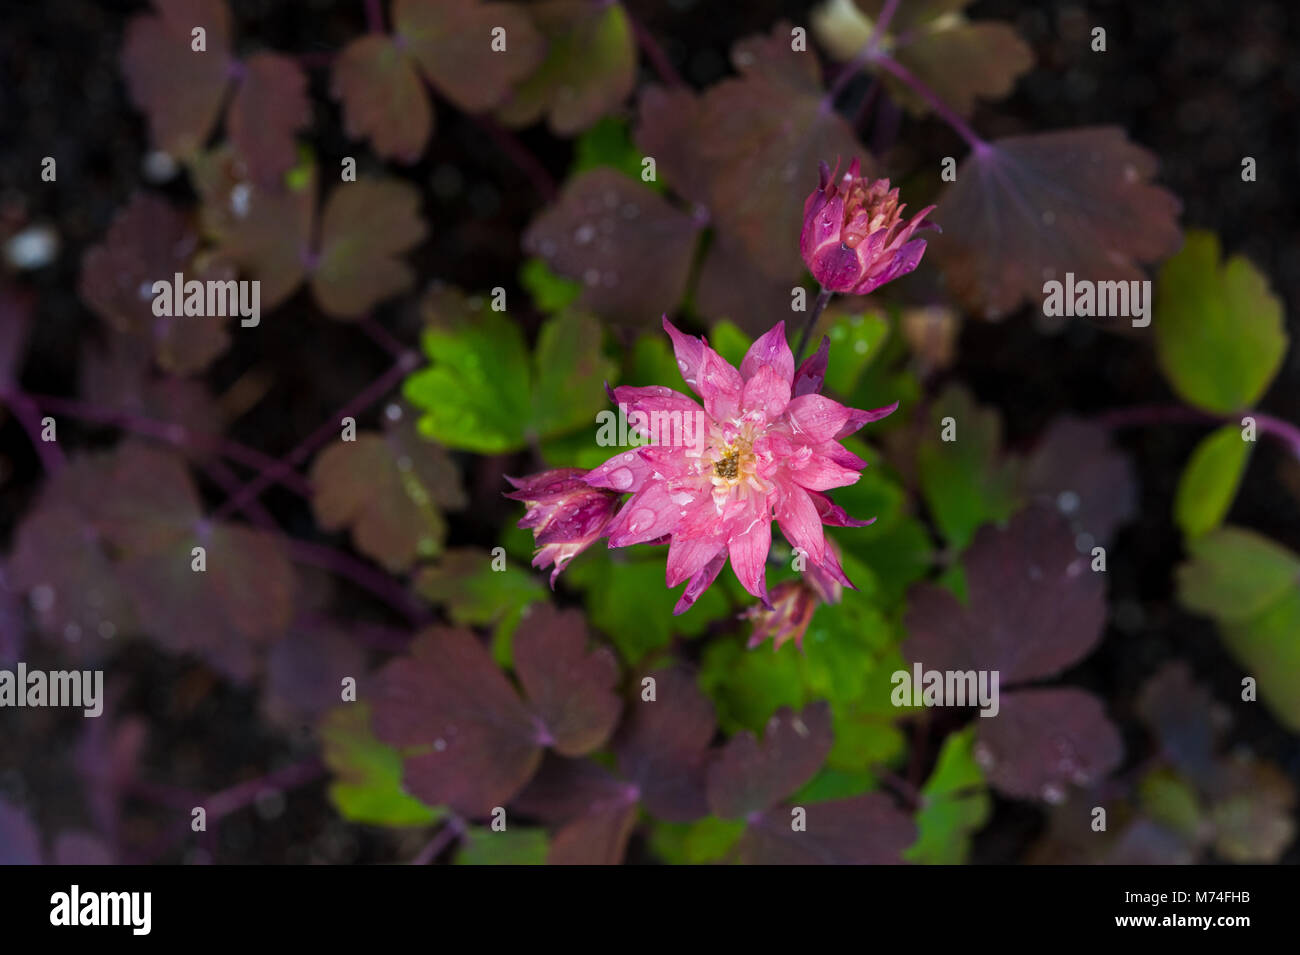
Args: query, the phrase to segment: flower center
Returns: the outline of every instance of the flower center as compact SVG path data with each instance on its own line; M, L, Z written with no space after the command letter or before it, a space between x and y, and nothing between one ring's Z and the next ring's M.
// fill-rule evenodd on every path
M738 476L739 470L740 448L733 448L714 463L714 471L715 475L727 480L733 480Z

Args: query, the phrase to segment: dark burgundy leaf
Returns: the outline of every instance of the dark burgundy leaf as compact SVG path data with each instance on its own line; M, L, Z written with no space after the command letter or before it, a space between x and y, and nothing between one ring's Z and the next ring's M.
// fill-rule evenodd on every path
M578 303L607 318L630 324L655 323L664 312L674 310L683 296L700 224L645 186L615 170L603 167L581 173L567 183L559 199L530 225L523 240L525 250L546 260L555 272L582 282L583 290Z
M42 855L39 832L26 812L0 798L0 865L39 865L42 861Z
M911 589L904 624L909 635L902 648L905 657L932 670L999 670L1002 687L1056 675L1088 654L1100 639L1106 615L1104 577L1090 570L1090 560L1076 551L1073 536L1063 519L1053 510L1039 506L1019 512L1003 529L988 524L979 530L963 559L969 598L965 607L947 590L926 582Z
M613 689L618 680L618 665L612 653L604 646L587 653L588 637L583 614L575 610L557 611L548 604L535 604L527 609L514 638L513 649L515 671L555 750L564 756L577 756L591 752L607 740L617 721L622 704Z
M1049 503L1064 515L1076 533L1076 547L1083 553L1090 553L1094 544L1107 545L1116 529L1135 514L1137 501L1136 477L1128 458L1113 446L1106 428L1068 416L1056 418L1033 452L1027 459L1021 472L1021 488L1030 499Z
M79 293L88 306L117 331L150 341L157 363L168 372L187 374L201 370L224 351L229 344L228 319L218 316L155 316L153 283L164 280L171 288L175 273L182 273L184 281L224 280L231 277L220 263L195 260L199 238L184 216L164 199L138 192L115 218L102 243L87 250L82 262Z
M421 752L406 759L404 779L409 792L430 805L446 804L469 815L482 815L509 801L533 775L542 757L545 730L520 700L515 690L474 635L461 629L431 628L416 639L409 655L391 662L377 676L373 725L378 739L399 747L420 747Z
M1026 302L1042 304L1045 281L1065 281L1067 272L1088 281L1139 280L1145 276L1138 264L1157 261L1177 250L1181 235L1176 221L1180 206L1173 194L1149 183L1157 168L1154 155L1132 144L1118 127L1090 127L1001 139L971 153L958 167L956 182L949 186L932 218L943 226L944 232L930 241L953 292L989 317L1000 317Z
M242 64L243 75L231 105L227 121L229 137L248 166L252 178L261 184L274 185L298 160L294 135L310 123L311 107L307 94L307 78L296 62L288 57L270 53L257 53Z
M677 668L649 674L656 680L656 700L644 701L640 694L640 681L635 682L628 715L614 743L621 771L639 790L641 801L654 816L670 821L691 821L709 813L704 790L709 757L709 745L716 729L713 706L699 688L693 675L685 669Z
M848 164L855 155L868 165L869 156L846 122L832 110L822 109L823 93L815 57L791 51L789 23L777 23L770 36L745 39L736 44L733 59L743 76L718 83L704 95L698 147L712 167L710 208L716 224L732 233L759 269L775 278L797 279L803 272L798 245L805 199L817 187L819 162Z
M153 0L157 14L138 15L128 23L122 54L123 74L133 102L148 115L152 141L155 147L178 157L186 157L200 149L216 124L231 75L229 15L224 0ZM205 31L205 51L193 51L192 31L199 27Z
M749 823L736 848L737 861L743 864L782 865L832 864L839 865L877 865L902 863L901 853L916 841L917 829L910 816L896 808L887 796L873 793L850 799L813 803L806 805L806 830L794 831L790 806L780 806L764 812Z
M1189 665L1184 661L1174 661L1166 664L1148 680L1138 696L1135 708L1138 715L1149 727L1157 739L1161 755L1181 771L1204 786L1216 777L1215 752L1218 738L1227 727L1228 715L1205 688L1194 680Z
M413 164L422 154L433 129L433 110L412 61L402 53L391 38L376 34L369 34L352 41L340 54L333 68L331 89L333 97L342 100L346 133L351 138L368 138L375 153L382 158Z
M1123 743L1117 730L1106 715L1102 702L1091 694L1076 688L1056 689L1024 689L1002 695L997 716L976 719L975 758L985 772L991 784L1009 796L1059 803L1065 799L1070 785L1086 787L1102 779L1118 766L1123 756Z
M267 656L266 677L262 698L262 711L270 722L292 729L313 725L326 711L340 703L344 678L350 677L362 683L367 670L366 655L356 640L336 627L298 621L291 625L287 635L275 643Z
M552 864L617 864L622 860L630 833L637 816L636 788L622 782L598 765L589 761L563 760L549 755L537 775L511 805L514 810L560 826L552 840L548 861Z
M732 737L709 769L707 777L707 799L714 814L726 818L746 818L770 808L793 793L814 776L824 763L833 743L829 707L824 703L813 703L797 715L784 706L768 721L761 744L751 731L743 731Z
M509 91L512 84L531 73L544 56L544 43L524 6L505 2L482 3L477 0L395 0L392 11L395 40L418 64L431 83L456 106L468 112L480 112L497 106ZM494 28L504 29L505 51L492 50Z

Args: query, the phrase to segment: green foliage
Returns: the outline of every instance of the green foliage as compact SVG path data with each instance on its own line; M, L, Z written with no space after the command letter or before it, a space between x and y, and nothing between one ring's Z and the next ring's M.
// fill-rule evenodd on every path
M851 395L864 370L879 357L890 331L890 324L883 315L873 312L846 315L837 319L829 330L830 347L825 385L827 391L837 395Z
M965 862L969 854L972 834L984 825L991 815L992 805L984 775L973 755L975 727L971 726L946 738L933 772L921 791L926 803L915 816L919 831L919 839L904 856L912 862L931 864L959 864Z
M1189 542L1192 559L1178 569L1179 599L1188 607L1217 619L1224 645L1249 675L1257 680L1259 693L1280 722L1294 730L1300 730L1300 644L1295 635L1300 632L1300 558L1252 531L1225 526Z
M594 548L575 560L562 579L583 590L590 621L607 635L629 664L637 663L652 651L667 646L675 633L693 637L703 632L710 622L727 614L728 602L723 591L715 586L706 591L689 611L675 618L672 613L680 593L666 589L662 548L636 547L614 556L606 549Z
M486 827L470 826L463 837L463 845L455 860L456 865L545 865L549 845L546 831L541 829L509 827L503 831L494 831Z
M1180 479L1175 496L1174 509L1175 521L1189 539L1200 536L1220 525L1227 514L1239 488L1250 455L1251 443L1244 440L1238 425L1230 424L1217 430L1202 440L1193 453Z
M981 407L963 386L953 385L940 395L931 408L930 425L918 452L918 471L921 490L935 523L952 546L960 550L969 543L976 529L985 523L1006 520L1017 504L1015 473L1012 464L1000 459L1001 423L995 410ZM944 440L945 431L953 440Z
M1187 402L1212 412L1231 413L1251 407L1263 394L1280 367L1287 345L1280 300L1270 291L1266 278L1243 256L1234 256L1221 265L1219 241L1211 232L1189 231L1182 250L1163 265L1158 278L1154 321L1158 362L1176 392Z
M555 274L543 259L534 257L525 260L519 271L519 283L527 290L537 308L542 312L551 313L557 312L572 304L582 292L581 283Z
M642 153L633 142L627 122L619 118L608 116L600 120L576 139L574 145L574 159L569 171L571 176L599 166L611 167L642 183ZM666 183L659 177L645 184L648 188L661 193L666 192Z
M371 731L369 709L366 704L359 702L339 706L327 713L319 725L324 761L337 778L329 787L330 799L343 817L353 822L396 827L422 826L436 821L444 815L444 809L428 806L405 792L402 787L403 752L377 740Z
M423 568L416 578L415 585L420 594L434 603L443 605L454 624L493 627L493 656L501 666L511 666L511 639L528 606L535 602L546 600L547 591L537 575L525 567L508 561L502 570L492 569L492 558L488 553L472 549L449 551L436 566Z
M540 331L536 353L530 361L520 328L504 314L480 307L475 313L464 311L426 329L422 346L434 364L411 375L404 384L404 396L424 412L418 426L423 434L447 446L487 454L519 450L533 438L546 439L594 425L595 415L604 403L603 382L613 378L614 365L602 354L600 324L588 315L566 311L548 320Z
M676 823L658 822L651 830L649 842L651 850L661 859L670 864L706 864L724 860L745 830L745 822L740 820L725 820L710 816L691 823Z

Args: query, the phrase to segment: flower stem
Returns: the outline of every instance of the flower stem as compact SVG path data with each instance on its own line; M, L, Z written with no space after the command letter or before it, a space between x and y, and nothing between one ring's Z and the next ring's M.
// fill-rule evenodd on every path
M532 184L544 201L551 202L557 194L558 188L554 179L550 173L536 156L522 144L516 136L489 116L481 115L472 115L471 119L490 136Z
M813 308L805 322L799 339L798 346L794 353L796 364L801 361L809 341L812 331L821 315L833 296L833 292L823 288L817 298Z
M325 545L285 536L284 541L288 549L290 558L295 562L315 566L347 580L368 591L408 619L413 626L421 626L429 620L427 612L397 579L355 557Z
M662 82L668 87L684 87L685 83L672 64L652 34L635 18L629 12L627 15L639 46Z
M991 148L988 143L977 135L966 122L933 91L906 68L891 57L880 53L874 53L869 60L892 74L910 88L929 104L936 114L947 123L977 152L984 152Z
M433 862L453 841L458 840L463 836L466 828L464 821L457 816L452 815L429 842L412 861L410 865L427 865Z
M254 499L269 485L296 473L295 468L339 430L341 418L356 415L384 396L404 378L419 362L414 352L406 352L392 367L339 409L332 418L326 421L284 457L264 465L262 471L228 499L213 515L213 520L219 520L241 510L246 503ZM310 489L305 480L299 477L303 485Z
M26 433L47 475L57 473L66 463L62 450L58 447L57 442L46 442L41 435L41 426L39 409L31 397L18 393L4 396L4 400L15 419Z
M35 394L25 394L21 396L33 405L50 412L118 428L201 453L218 453L248 467L270 470L280 464L277 460L250 447L218 436L195 431L181 425L126 412L109 409L75 399ZM303 497L311 493L308 483L299 475L292 471L277 474L274 480Z
M1114 429L1171 423L1227 424L1239 422L1234 416L1218 415L1182 406L1157 406L1151 405L1116 409L1096 416L1093 420L1104 427ZM1249 411L1242 414L1254 419L1260 432L1269 435L1284 445L1296 459L1300 461L1300 428L1285 420L1256 411Z
M851 80L863 67L875 57L889 25L899 4L899 0L887 0L868 40L856 56L843 67L821 102L821 112L826 113L832 111L836 99Z

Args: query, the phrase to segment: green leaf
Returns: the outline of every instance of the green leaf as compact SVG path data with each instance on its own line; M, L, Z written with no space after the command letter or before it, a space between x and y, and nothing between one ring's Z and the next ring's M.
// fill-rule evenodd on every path
M459 865L545 865L549 845L546 832L538 828L508 828L502 831L494 831L486 827L472 826L467 829L461 850L454 861Z
M837 319L829 330L830 345L825 383L828 391L841 395L851 395L864 369L877 359L889 331L889 322L882 314L871 312L848 315ZM812 348L816 347L818 342L812 342Z
M493 627L493 656L500 665L508 667L512 664L512 637L527 608L533 603L547 600L547 590L532 571L508 561L502 570L493 570L493 557L487 552L469 548L448 551L436 566L422 568L415 580L416 590L431 602L444 605L452 621L458 624Z
M1219 526L1226 516L1239 488L1251 450L1251 443L1244 440L1238 425L1230 424L1217 430L1202 440L1193 453L1180 479L1175 496L1174 509L1175 521L1189 539L1200 536Z
M1139 785L1139 796L1143 809L1152 819L1166 827L1187 837L1196 837L1203 815L1195 789L1175 772L1168 769L1157 769L1147 774Z
M1225 647L1239 662L1246 674L1257 679L1260 696L1278 720L1292 731L1300 732L1300 638L1300 588L1293 586L1285 596L1256 617L1244 622L1221 623L1221 634Z
M693 865L717 862L725 858L744 832L746 824L743 820L725 820L710 816L692 823L656 823L651 830L649 840L651 850L666 863L679 865Z
M330 799L343 817L353 822L394 827L423 826L441 819L446 811L440 807L429 807L401 789L403 755L399 749L385 745L376 739L371 731L369 708L365 703L343 704L325 714L318 728L323 747L323 760L336 776L329 790Z
M706 648L701 668L700 685L715 704L719 726L729 734L746 728L759 733L775 711L784 705L799 710L809 700L798 660L798 649L789 643L777 652L766 644L751 651L735 640L711 642Z
M549 319L542 327L535 356L530 360L519 326L503 314L450 290L440 289L431 294L429 309L435 318L423 336L423 348L434 364L412 374L404 384L404 395L424 412L419 424L421 433L447 446L489 455L521 449L533 438L548 439L595 424L595 414L606 402L602 383L613 378L615 367L602 353L600 324L587 314L566 311Z
M642 183L642 165L643 155L633 142L627 122L619 118L607 116L579 136L574 145L574 159L570 171L570 176L601 166L609 166ZM656 192L666 192L666 186L661 177L644 184Z
M687 391L673 353L664 335L660 333L640 336L636 341L630 356L630 368L624 380L635 386L662 385L684 393Z
M843 770L826 767L792 796L790 801L794 804L798 805L852 798L875 790L879 784L876 776L869 772L861 770Z
M572 304L581 293L582 284L552 272L545 261L540 258L534 257L526 260L519 270L519 282L529 293L537 309L546 313L557 312Z
M934 771L922 790L925 801L916 818L919 831L919 839L904 855L909 861L926 864L962 864L969 855L972 834L988 821L992 807L984 775L973 755L975 726L968 727L947 737L941 750Z
M713 325L707 339L710 345L727 361L738 369L753 340L748 335L732 322L724 319Z
M1189 231L1182 250L1163 265L1158 278L1154 320L1158 361L1175 391L1189 403L1213 412L1230 413L1250 407L1262 396L1280 367L1288 342L1284 328L1281 302L1271 291L1264 276L1243 256L1234 256L1221 265L1219 241L1213 233Z
M446 446L489 455L518 449L525 444L525 430L530 418L530 370L526 346L520 328L504 314L481 307L475 314L454 317L452 324L428 328L423 337L423 350L436 364L415 372L405 381L403 394L424 412L419 424L420 432Z
M965 387L954 385L941 394L932 407L930 432L918 450L918 468L921 490L936 524L953 547L963 549L970 541L976 529L983 524L1007 519L1017 504L1013 463L999 459L1001 425L996 410L978 405Z
M535 357L536 371L531 430L543 437L566 433L587 426L595 429L595 414L608 404L603 383L614 379L614 365L601 352L602 332L599 322L590 315L566 312L547 321L541 329Z
M1252 531L1231 526L1224 526L1188 543L1192 560L1178 568L1179 599L1186 607L1223 621L1245 621L1257 616L1295 590L1300 580L1300 559L1287 549Z
M674 634L697 635L711 622L725 614L728 602L723 592L717 585L704 592L689 611L675 618L672 613L680 592L666 588L664 562L666 548L638 548L614 561L607 551L589 552L564 571L568 582L584 590L589 617L594 625L606 634L629 663L636 663L652 651L668 645Z

